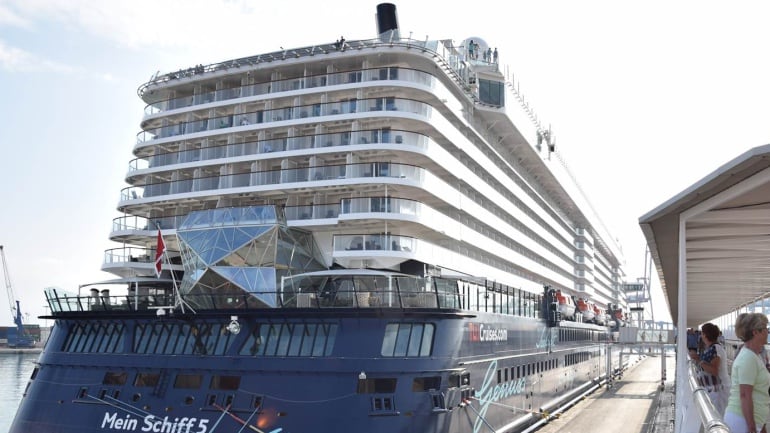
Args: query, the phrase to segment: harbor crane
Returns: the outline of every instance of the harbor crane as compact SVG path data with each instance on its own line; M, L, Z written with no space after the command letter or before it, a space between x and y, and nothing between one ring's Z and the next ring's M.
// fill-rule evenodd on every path
M35 346L35 341L26 331L23 324L22 315L20 308L20 301L16 299L13 289L7 264L4 248L0 244L0 256L2 256L2 262L6 288L10 309L16 328L8 330L7 339L7 346L13 348L30 348Z

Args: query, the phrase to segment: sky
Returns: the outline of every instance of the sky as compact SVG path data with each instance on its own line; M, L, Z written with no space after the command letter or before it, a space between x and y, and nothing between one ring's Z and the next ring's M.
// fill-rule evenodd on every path
M505 2L478 0L468 4L415 0L396 3L400 33L420 40L482 38L500 51L500 63L506 66L540 120L553 129L557 146L597 212L623 248L629 281L645 275L645 242L637 219L748 149L770 143L770 61L766 18L770 13L770 3L759 1L724 2L710 1L526 0ZM348 40L374 38L376 1L349 0L278 2L229 0L0 0L0 144L4 153L0 159L0 243L4 246L12 287L28 322L47 324L36 317L46 313L43 288L53 286L76 292L79 285L114 277L100 271L105 250L121 246L108 239L132 154L144 107L135 90L155 74L287 48L333 42L342 35ZM653 309L656 320L667 320L668 314L653 270ZM11 325L10 308L0 308L0 325Z

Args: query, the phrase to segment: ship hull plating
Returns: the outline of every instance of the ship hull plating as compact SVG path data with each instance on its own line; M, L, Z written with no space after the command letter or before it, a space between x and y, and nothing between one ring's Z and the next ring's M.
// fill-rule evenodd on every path
M76 320L59 320L44 351L10 432L189 432L238 431L291 432L363 431L384 432L480 432L521 421L522 427L539 418L541 409L550 402L606 375L606 343L580 341L580 345L560 340L580 332L592 340L606 338L606 329L588 325L550 327L541 319L502 317L481 312L470 317L467 311L421 312L420 316L383 311L339 311L333 316L309 312L278 316L267 310L238 316L244 328L221 348L211 347L211 339L191 355L157 353L176 350L161 336L150 337L154 356L126 353L122 349L137 348L138 328L166 329L171 337L186 329L222 329L210 324L229 322L230 315L194 317L177 314L170 317L138 319L91 318L91 329L114 326L113 331L125 333L111 353L100 353L79 342L81 352L61 352L61 348L74 349L72 329L83 325ZM253 340L253 325L273 326L262 334L293 331L308 334L315 324L317 347L306 347L296 338ZM432 344L432 356L423 356L408 342L387 343L392 329L413 340L422 339L419 344ZM264 349L247 346L255 341L265 345ZM326 338L317 339L325 325ZM430 336L423 330L432 325ZM93 345L112 343L92 341ZM424 325L419 333L413 328Z

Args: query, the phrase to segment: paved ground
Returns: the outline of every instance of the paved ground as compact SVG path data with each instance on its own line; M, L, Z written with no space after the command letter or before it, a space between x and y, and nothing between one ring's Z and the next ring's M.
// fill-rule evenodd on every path
M673 431L675 362L673 352L667 352L665 360L666 368L666 378L664 388L661 393L662 371L662 361L660 355L648 356L628 370L621 379L616 381L610 389L604 388L595 392L538 431L538 433L668 433Z

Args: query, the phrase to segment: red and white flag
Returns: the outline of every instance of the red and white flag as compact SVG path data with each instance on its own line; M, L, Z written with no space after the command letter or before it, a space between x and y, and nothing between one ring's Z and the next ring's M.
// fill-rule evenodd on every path
M162 265L163 256L165 252L165 244L160 230L159 228L157 239L157 246L155 258L155 267L156 275L159 279L160 276Z

